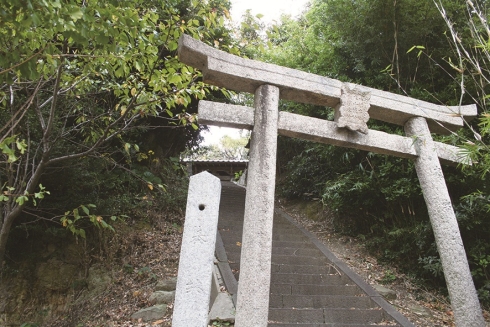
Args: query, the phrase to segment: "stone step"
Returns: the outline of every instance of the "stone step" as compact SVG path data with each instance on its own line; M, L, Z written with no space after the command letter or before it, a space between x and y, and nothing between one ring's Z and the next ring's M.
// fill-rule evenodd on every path
M332 264L318 265L305 265L283 264L275 264L273 262L271 268L272 273L290 273L321 274L334 274L338 273L334 266Z
M294 241L283 241L273 240L272 245L272 247L286 247L290 248L293 247L298 247L309 248L318 249L314 244L308 241L298 241L300 242Z
M396 326L400 326L399 324L395 324L390 322L390 324L389 325L371 324L339 324L335 323L321 324L316 323L312 324L308 323L299 323L295 324L287 323L268 323L268 326L273 327L371 327L388 326L392 327Z
M322 263L322 265L327 262L331 266L331 262L317 250L309 248L284 248L272 247L272 262L276 264L300 264L300 262L311 261L315 263L312 265L318 265L318 261ZM228 242L228 248L226 251L229 256L240 256L242 248L241 242L237 241L233 243Z
M301 246L293 247L273 246L272 251L272 255L282 255L299 256L320 257L324 257L324 255L320 250L310 247Z
M302 284L325 285L340 285L349 283L350 281L348 278L338 274L307 274L289 273L275 273L271 275L271 283L276 284Z
M366 296L356 296L334 295L270 295L270 308L343 308L348 309L352 308L363 309L369 309L377 307L376 303Z
M283 322L292 323L324 323L324 309L275 309L269 309L269 314L268 319L269 323L279 323Z
M274 255L272 258L272 264L282 264L301 265L324 266L332 263L325 257L316 257L300 256L278 255Z
M230 264L238 264L239 266L240 260L240 253L238 252L227 252L227 257L229 265Z
M323 285L345 284L350 283L349 279L338 274L336 270L332 268L319 266L297 266L273 265L271 273L271 283L281 284L292 283L287 281L295 279L305 285L311 284L316 285L318 284ZM237 280L239 280L240 262L234 257L228 255L228 263ZM304 279L301 277L285 277L280 275L287 275L301 274L305 273L308 274L312 272L318 276L325 276L323 277L304 277ZM278 275L280 277L273 277Z
M299 242L308 242L309 240L304 234L296 233L273 233L273 241L280 241Z
M294 247L286 247L276 246L276 243L274 241L272 249L272 256L283 256L300 257L321 258L325 258L321 251L318 250L309 246L305 243L294 243L297 245ZM221 237L224 243L227 244L227 251L241 251L241 238L233 234L224 232L220 232Z
M279 221L274 220L273 223L273 231L290 232L295 232L299 230L295 227L297 226L292 225L288 222L286 221L285 223L283 220Z
M325 249L321 250L311 240L307 234L292 223L284 215L276 214L274 219L272 247L271 288L269 296L269 321L268 326L283 327L364 327L384 325L393 326L401 326L386 318L393 319L379 305L378 300L371 298L347 276L342 267L335 266L324 253ZM234 277L238 280L239 276L245 195L245 190L230 183L222 183L222 195L218 227L228 262Z
M269 310L269 322L274 323L310 323L331 324L353 324L374 324L379 323L385 320L385 316L382 310L374 309L331 309L327 308L321 309L277 309L273 308Z
M241 234L233 233L235 232L220 231L220 234L224 244L230 245L233 247L232 248L236 246L241 246L241 243L242 239Z
M233 222L236 226L243 227L243 219L242 215L244 212L244 210L236 210L228 208L221 208L220 212L222 220L221 219L220 224L227 225L231 224ZM273 231L289 231L293 232L298 231L297 227L286 221L282 218L278 219L273 219ZM222 199L223 202L227 200ZM233 205L239 205L238 203ZM237 216L241 217L237 219Z
M270 294L275 295L335 295L356 296L360 296L364 293L355 285L321 285L285 284L270 284Z
M301 233L273 233L273 243L276 241L285 241L290 242L305 243L309 242L309 239ZM225 225L220 225L220 232L222 236L224 242L228 241L228 237L233 237L238 240L242 240L242 229L238 230L229 228ZM232 241L234 240L229 240Z
M226 219L226 217L223 218L223 219L219 221L219 228L222 229L220 228L232 229L238 231L242 231L243 229L243 222L237 222L236 220L230 219ZM223 213L223 215L226 215L226 213ZM221 218L223 216L220 216L220 220Z

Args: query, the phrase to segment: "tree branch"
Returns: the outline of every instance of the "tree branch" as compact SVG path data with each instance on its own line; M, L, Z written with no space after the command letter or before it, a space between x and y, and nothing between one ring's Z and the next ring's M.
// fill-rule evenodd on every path
M42 140L44 151L44 155L47 156L50 150L49 139L51 135L52 130L55 117L57 100L58 98L58 93L61 81L62 70L63 65L62 64L58 67L57 76L55 82L52 101L49 115L47 124L43 134Z
M43 48L34 54L27 58L23 61L7 69L0 71L0 75L8 72L13 70L18 67L34 58L36 56L43 52L45 49L45 47Z
M14 129L20 122L23 117L32 104L34 99L38 92L41 84L42 79L40 79L35 88L34 91L24 104L23 104L21 108L14 113L8 122L3 125L4 126L0 128L0 133L4 132L5 128L10 125L10 127L2 136L0 140L0 143L4 141L4 140Z

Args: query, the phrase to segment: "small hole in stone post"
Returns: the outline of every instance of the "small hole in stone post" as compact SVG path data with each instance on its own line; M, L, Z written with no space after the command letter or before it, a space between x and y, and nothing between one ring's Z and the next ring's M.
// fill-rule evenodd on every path
M199 210L202 211L205 209L205 205L204 204L200 204L199 206Z

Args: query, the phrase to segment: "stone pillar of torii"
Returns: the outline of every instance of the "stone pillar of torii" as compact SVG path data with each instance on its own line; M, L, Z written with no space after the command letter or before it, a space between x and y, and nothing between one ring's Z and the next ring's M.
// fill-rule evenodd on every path
M336 80L292 69L238 57L213 48L184 34L179 41L179 59L186 64L202 70L204 82L239 92L255 93L254 108L206 101L200 101L198 112L200 123L239 128L252 129L252 134L244 219L240 272L235 327L267 327L268 317L276 162L277 134L324 143L413 159L428 210L450 297L457 327L484 327L485 324L452 205L445 182L440 163L459 163L458 148L434 141L430 132L446 134L463 126L463 118L474 118L478 113L475 105L450 107L437 105L408 97ZM279 99L335 108L335 121L329 121L278 111ZM369 118L404 126L407 137L369 129L366 124Z

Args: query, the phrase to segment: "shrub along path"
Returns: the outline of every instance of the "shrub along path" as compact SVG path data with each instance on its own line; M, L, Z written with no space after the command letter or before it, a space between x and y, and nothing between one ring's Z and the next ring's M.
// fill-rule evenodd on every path
M294 222L294 220L285 213L277 209L274 219L271 284L269 318L269 326L285 327L294 326L312 327L371 326L387 325L392 326L414 326L388 303L366 282L332 254L317 238ZM231 294L236 298L236 280L239 280L239 269L245 195L245 189L229 182L223 182L220 210L219 229L220 238L217 243L217 257L222 262L228 262L232 273L223 272L226 285Z

